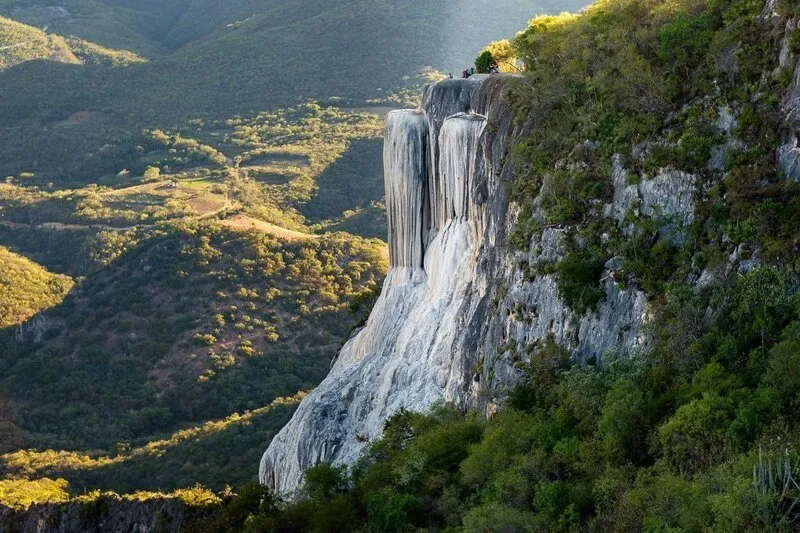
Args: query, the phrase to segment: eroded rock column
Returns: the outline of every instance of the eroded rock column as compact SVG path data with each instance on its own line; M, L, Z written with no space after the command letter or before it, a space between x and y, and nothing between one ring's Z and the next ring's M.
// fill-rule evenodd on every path
M442 183L443 196L438 199L443 204L434 206L433 210L442 219L438 221L438 227L443 227L445 223L451 219L467 220L469 216L470 196L475 174L479 142L486 123L486 118L475 114L459 114L449 118L444 122L439 138L439 171L437 177Z
M425 203L427 174L428 123L423 113L411 110L400 110L389 113L385 128L384 159L386 200L389 233L390 265L394 267L421 268L423 264L424 248L423 235L427 228Z

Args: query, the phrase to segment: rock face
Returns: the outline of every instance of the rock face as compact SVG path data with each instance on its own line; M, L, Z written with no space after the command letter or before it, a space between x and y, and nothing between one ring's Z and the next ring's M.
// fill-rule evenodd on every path
M524 125L515 125L507 93L519 79L513 76L476 76L469 79L446 80L426 88L423 111L396 111L387 117L384 155L391 267L381 294L365 327L344 346L328 377L303 401L289 424L275 437L262 459L259 475L261 482L282 493L291 493L300 486L305 469L321 462L354 463L367 443L381 436L386 419L401 409L424 411L437 402L448 401L464 408L486 409L507 387L518 382L520 375L514 364L514 347L530 345L550 335L573 352L577 359L599 358L608 350L633 354L648 342L641 332L647 312L644 294L633 289L619 289L611 278L605 282L606 298L597 311L579 318L560 297L553 276L540 276L530 281L518 266L520 258L506 245L506 236L514 221L513 209L507 201L505 184L513 177L512 162L506 156L513 139L523 132ZM541 252L557 258L564 253L557 230L541 234ZM662 195L660 181L640 189L645 208L655 210ZM667 196L666 212L680 211Z
M175 498L157 498L145 501L127 500L117 496L105 495L90 503L74 501L66 503L50 503L36 504L24 510L17 510L0 506L0 531L10 533L66 533L100 531L108 533L175 533L194 530L193 524L201 523L218 512L214 505L188 505Z
M655 218L663 217L685 225L690 224L694 217L694 197L696 181L695 176L684 172L673 170L662 170L651 179L647 179L637 184L627 184L627 173L620 163L619 156L613 158L613 169L614 195L612 203L606 206L605 214L622 222L627 212L632 209L635 213Z
M789 37L798 29L798 20L791 19L786 24L782 46L779 58L779 67L784 68L794 68L792 80L783 102L783 112L787 129L782 144L777 151L777 160L778 166L789 180L800 181L800 63L792 49ZM773 8L768 3L765 12L770 12Z

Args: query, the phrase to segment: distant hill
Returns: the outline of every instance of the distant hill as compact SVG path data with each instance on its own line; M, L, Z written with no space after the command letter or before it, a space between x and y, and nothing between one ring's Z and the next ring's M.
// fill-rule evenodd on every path
M218 2L206 0L143 3L134 11L130 1L109 1L94 9L97 2L64 0L63 7L70 15L65 21L54 15L50 30L76 36L101 46L118 48L131 40L130 50L141 52L151 60L119 69L85 60L83 65L49 61L29 61L0 73L0 146L0 172L35 171L48 174L53 181L78 174L92 181L102 171L94 154L110 140L130 137L145 128L178 126L196 117L220 119L298 103L307 99L334 100L339 105L362 105L368 101L399 104L427 80L419 72L424 66L455 72L470 64L480 48L490 40L513 35L529 18L540 12L580 7L586 0L560 2L529 0L459 0L451 2L368 0L287 0L279 3L273 0ZM92 112L101 120L69 130L52 127L79 113ZM19 13L29 2L10 3L0 0L0 13ZM24 21L45 23L30 15ZM30 59L45 59L44 53ZM71 53L81 59L74 46ZM31 151L42 155L31 159Z
M84 0L62 0L45 3L35 0L0 0L0 14L26 24L63 36L74 36L97 43L109 48L129 50L148 57L154 57L170 52L171 48L163 43L162 37L169 29L179 13L175 8L181 3L176 1L162 2L167 9L156 9L148 10L135 4L153 7L151 2L139 2Z
M24 62L34 60L50 60L65 63L78 64L79 60L70 49L65 39L59 36L46 34L40 30L0 16L0 71Z
M54 90L69 96L64 105L75 100L85 106L112 108L123 116L128 112L140 117L176 117L200 113L242 112L271 105L292 103L300 96L310 98L344 97L364 101L408 84L408 77L427 65L447 72L470 64L480 48L490 40L510 36L536 13L578 7L586 2L575 0L558 5L554 2L498 0L458 0L454 2L367 0L346 0L335 2L316 0L214 2L201 0L174 3L174 10L166 14L150 5L150 11L129 11L127 2L114 2L114 24L124 23L135 30L148 17L158 17L155 31L172 20L168 30L147 41L151 48L179 47L176 51L135 69L111 72L88 69L76 71L39 63L30 71L6 73L0 80L0 86L14 93L30 87L33 74L49 81L49 85L15 101L3 102L16 110L0 119L0 123L30 117L34 108ZM96 20L107 22L101 15L112 7L100 7L92 19L79 17L87 2L64 2L72 23L54 19L51 31L73 34L105 46L121 47L118 39L97 34ZM96 94L80 98L80 89L87 84L104 89ZM23 12L20 6L4 10L8 13ZM131 50L140 52L143 46L131 46Z

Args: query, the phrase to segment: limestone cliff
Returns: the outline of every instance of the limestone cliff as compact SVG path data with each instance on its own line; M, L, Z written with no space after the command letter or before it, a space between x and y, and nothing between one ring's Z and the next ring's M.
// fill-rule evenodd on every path
M551 334L580 358L599 357L604 351L635 352L647 341L641 332L647 308L643 293L618 289L612 280L606 283L606 299L596 312L578 318L561 299L551 275L528 280L517 267L517 260L506 244L507 233L514 220L503 185L514 175L511 161L506 156L511 140L525 128L515 124L507 95L511 87L522 80L513 76L477 77L444 81L427 87L422 111L395 111L387 117L384 156L391 265L382 293L365 327L344 346L325 381L303 401L291 422L274 439L261 461L260 481L284 493L297 489L307 467L323 462L353 463L367 442L380 437L386 419L401 409L424 411L441 400L467 408L486 409L498 393L519 379L519 373L504 346L538 341ZM563 253L556 227L542 235L541 253L556 257ZM510 310L523 308L524 318ZM658 194L652 194L652 202L659 202Z

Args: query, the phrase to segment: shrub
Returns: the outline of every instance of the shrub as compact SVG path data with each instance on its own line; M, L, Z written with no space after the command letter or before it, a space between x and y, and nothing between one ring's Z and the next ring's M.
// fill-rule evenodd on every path
M476 71L479 73L484 74L488 73L494 68L498 66L496 61L492 54L489 50L483 50L476 59L475 62Z
M560 295L578 315L582 315L596 306L604 296L604 292L599 280L604 269L604 262L599 258L592 255L588 250L578 250L568 254L555 266L558 276L557 281Z

